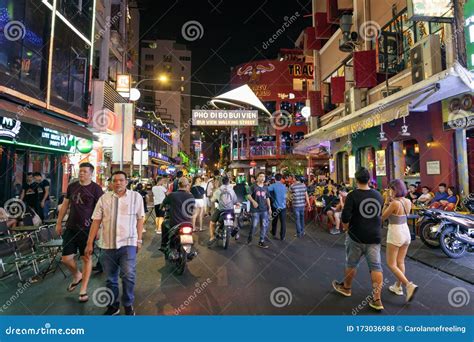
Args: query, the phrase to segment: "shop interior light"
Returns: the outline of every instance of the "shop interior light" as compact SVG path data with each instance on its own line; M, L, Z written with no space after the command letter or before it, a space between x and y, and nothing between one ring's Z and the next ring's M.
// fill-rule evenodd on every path
M407 154L407 150L405 146L402 151L404 156L405 155Z
M426 144L428 148L432 147L434 142L433 138L432 136L428 138Z
M414 150L415 154L419 154L420 150L419 149L419 144L415 144L414 146Z

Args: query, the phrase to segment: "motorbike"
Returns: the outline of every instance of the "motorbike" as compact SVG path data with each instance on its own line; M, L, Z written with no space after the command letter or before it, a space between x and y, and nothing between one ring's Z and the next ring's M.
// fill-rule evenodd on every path
M191 223L187 222L183 222L169 229L167 233L168 237L168 242L163 251L166 260L175 266L175 273L181 276L185 271L187 262L193 259L198 254L193 248L194 243L193 238L193 227ZM162 226L169 227L169 220L168 211L165 209L165 219ZM166 227L163 233L165 234Z
M420 210L419 215L419 219L417 223L419 224L419 233L421 241L429 248L440 248L440 243L439 238L443 227L441 215L453 217L462 217L466 216L452 211L444 211L440 209L428 208ZM469 199L465 203L465 207L472 213L474 213L474 200Z
M237 226L239 230L241 230L243 226L248 225L249 227L252 223L251 214L249 211L249 202L243 202L239 209L235 208L234 213L236 214L237 220Z
M220 245L225 249L227 249L229 245L231 235L235 234L234 220L235 216L233 210L228 210L221 212L219 219L216 223L215 236L217 240L219 245Z
M443 226L441 230L439 239L441 248L446 255L451 258L460 258L467 252L474 252L474 218L467 215L458 215L454 216L448 215L442 215L441 217Z

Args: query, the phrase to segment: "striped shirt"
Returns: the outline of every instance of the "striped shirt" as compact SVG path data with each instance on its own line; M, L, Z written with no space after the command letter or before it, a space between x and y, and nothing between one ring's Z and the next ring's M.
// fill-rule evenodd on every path
M298 208L305 207L306 201L306 194L307 188L305 184L300 182L298 182L291 185L290 188L291 193L292 197L292 205L295 209L296 206Z
M132 191L127 189L125 195L120 197L111 191L105 193L99 200L96 205L92 218L94 220L102 220L102 226L100 234L101 248L106 249L118 249L124 246L137 246L137 220L143 219L145 215L144 211L143 200L141 196L138 192Z

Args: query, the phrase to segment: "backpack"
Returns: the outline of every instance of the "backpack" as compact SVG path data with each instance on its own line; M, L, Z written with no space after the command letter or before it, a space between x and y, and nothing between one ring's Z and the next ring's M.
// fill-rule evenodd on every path
M223 187L219 190L221 190L219 197L219 205L220 203L221 207L228 208L228 209L233 208L233 197L231 193L228 189L228 187Z

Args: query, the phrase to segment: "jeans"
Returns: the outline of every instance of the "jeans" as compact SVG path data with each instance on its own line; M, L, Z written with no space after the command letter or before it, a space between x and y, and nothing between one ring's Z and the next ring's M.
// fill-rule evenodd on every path
M103 249L102 261L104 270L106 275L106 287L112 292L113 296L110 301L110 306L116 307L118 308L120 304L119 299L119 286L118 281L119 271L122 281L122 286L123 290L122 297L122 306L129 306L133 305L134 299L134 290L136 275L136 258L137 246L125 246L118 249Z
M286 208L279 209L275 208L274 207L272 214L272 235L276 235L277 231L277 228L278 220L280 220L281 228L280 232L280 236L281 240L284 240L286 235Z
M296 228L297 236L300 237L304 234L304 228L305 224L304 219L304 214L305 208L303 207L295 207L294 210L296 224Z
M43 218L46 219L44 220L49 219L49 214L50 204L50 200L48 200L50 199L46 200L43 209L42 207L43 214Z
M252 224L250 233L248 239L249 243L251 241L254 234L259 223L260 223L260 242L263 242L267 233L269 224L269 216L268 211L263 211L261 212L253 212L252 215Z

